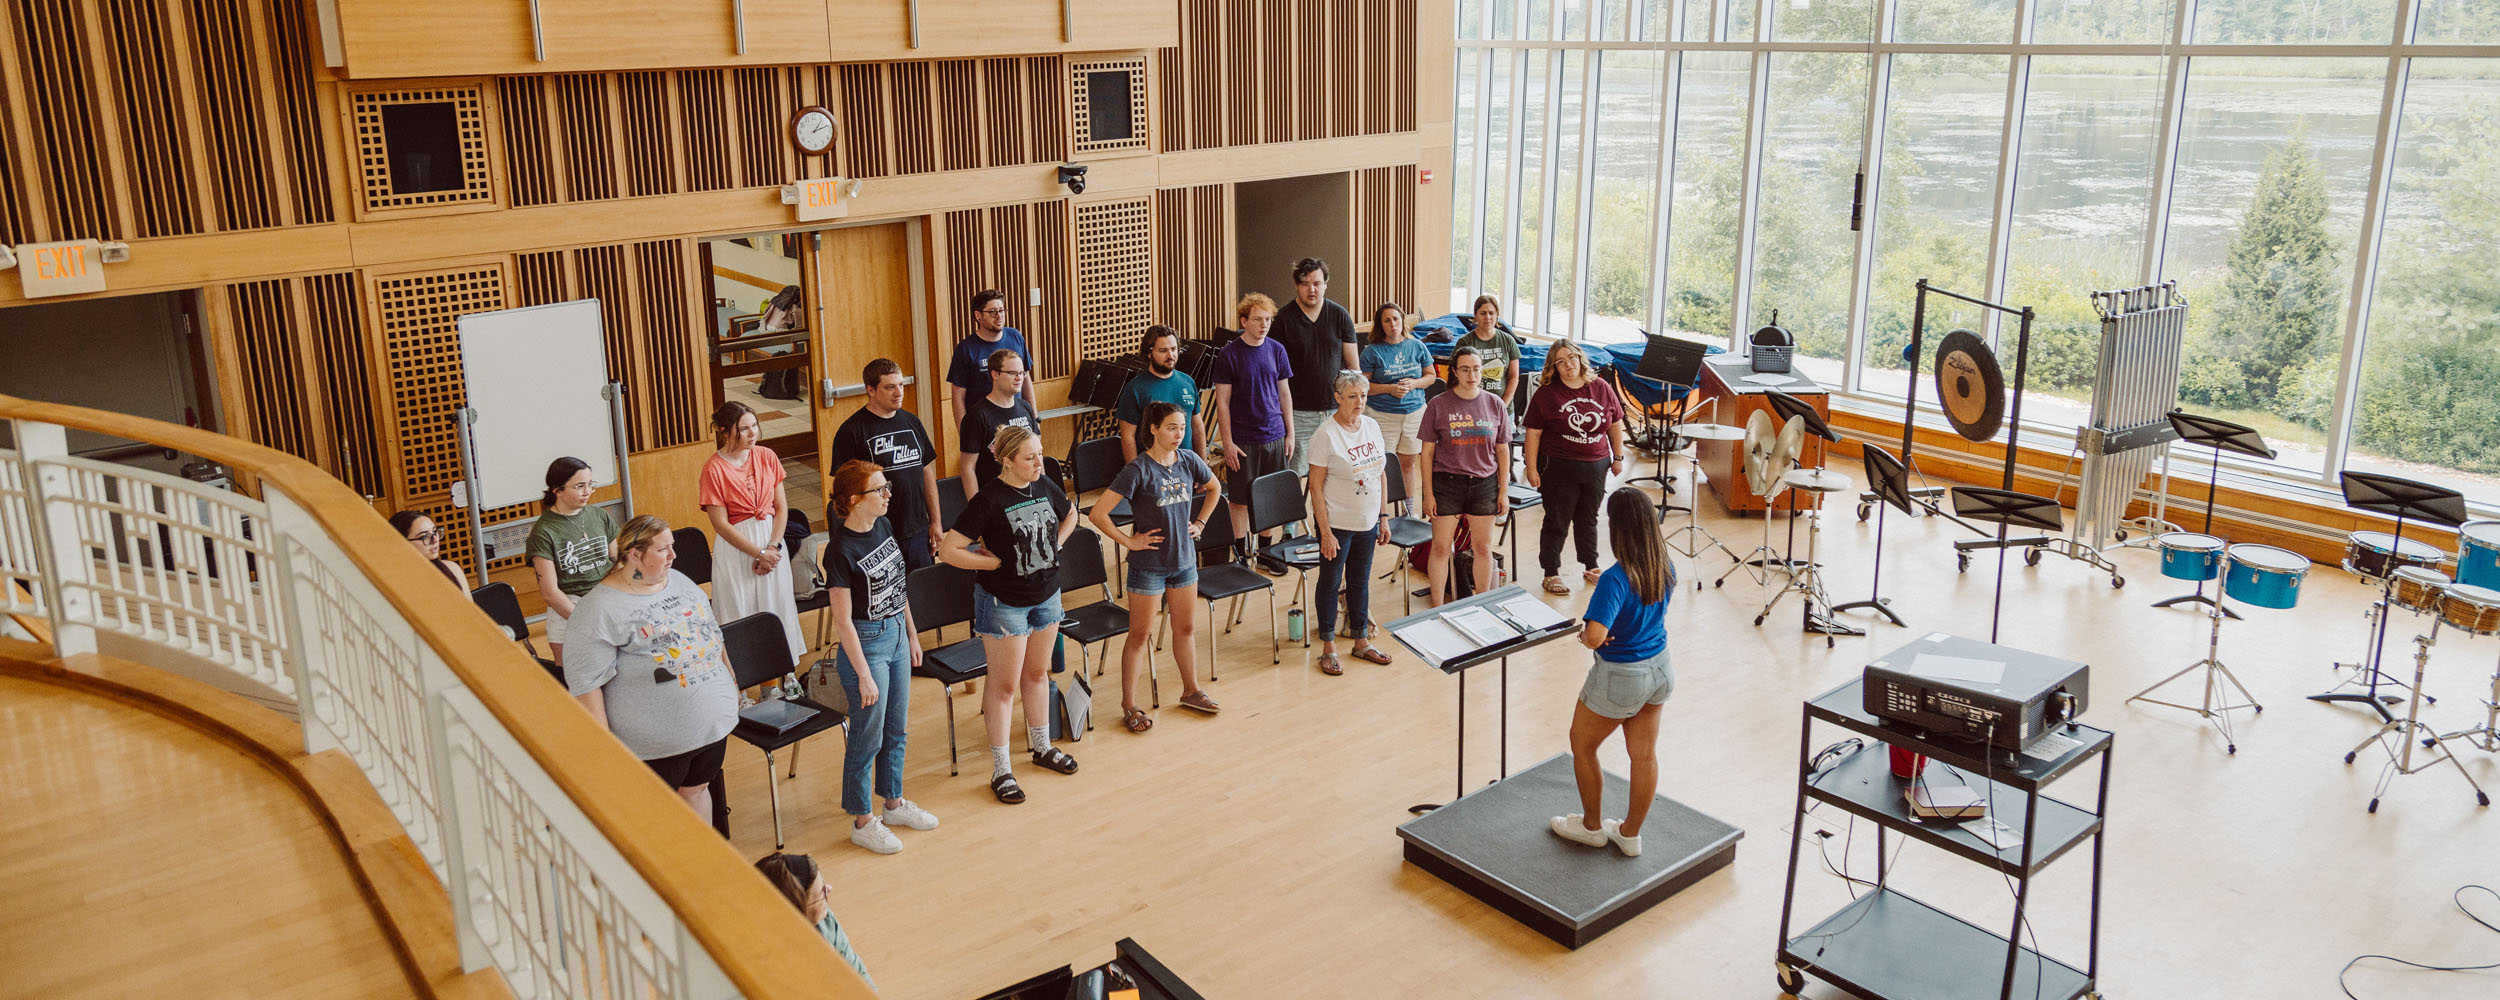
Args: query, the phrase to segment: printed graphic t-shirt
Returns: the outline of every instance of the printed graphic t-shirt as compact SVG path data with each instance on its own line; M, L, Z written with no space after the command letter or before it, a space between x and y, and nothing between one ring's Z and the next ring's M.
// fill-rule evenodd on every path
M1613 458L1609 428L1623 419L1623 411L1613 386L1594 380L1574 390L1559 380L1534 390L1522 422L1524 426L1541 432L1539 447L1541 457L1573 461L1601 461Z
M922 472L935 448L924 424L912 412L899 410L881 419L864 407L845 419L831 441L829 468L838 470L846 461L863 460L882 466L893 491L889 513L898 537L915 537L926 533L930 508Z
M1040 420L1030 404L1020 395L1012 399L1011 405L1002 408L996 405L986 395L970 401L966 406L965 416L959 426L959 449L976 454L974 469L981 483L985 485L999 477L1000 464L991 449L997 433L1002 427L1019 426L1039 434Z
M1420 340L1408 335L1395 344L1377 343L1364 346L1360 354L1362 368L1369 382L1390 383L1411 378L1431 379L1434 362L1429 350ZM1391 414L1409 414L1421 409L1426 401L1427 387L1420 386L1403 394L1388 393L1367 395L1367 406L1374 411Z
M1434 445L1433 470L1480 477L1494 475L1506 452L1511 433L1508 411L1498 394L1488 389L1480 391L1474 400L1461 399L1457 391L1447 391L1427 402L1420 439Z
M671 570L665 587L656 594L640 595L605 586L594 586L578 603L567 632L564 667L568 692L577 696L601 688L611 730L637 758L648 761L680 754L724 740L736 723L738 694L708 597L685 576Z
M1198 451L1195 435L1196 418L1200 408L1199 391L1194 379L1187 374L1176 371L1168 376L1157 376L1150 371L1133 377L1122 390L1115 411L1116 420L1139 425L1137 446L1141 454L1151 446L1151 429L1143 426L1143 410L1151 402L1168 402L1181 410L1185 428L1182 450L1188 452Z
M554 564L560 592L577 598L597 584L613 567L607 550L616 533L616 526L605 510L596 506L588 506L570 517L550 510L541 515L534 524L525 546L525 556L529 558L547 558Z
M1057 485L1041 478L1023 487L1013 487L996 478L984 478L980 492L970 499L950 530L980 542L985 551L1001 560L999 569L978 571L975 582L1001 603L1013 607L1037 606L1057 592L1059 527L1073 506Z
M867 533L857 532L838 522L831 526L830 545L824 568L828 588L848 588L851 618L856 621L888 620L902 614L907 602L906 569L901 549L887 518L880 517Z
M1311 466L1328 470L1322 491L1331 530L1362 531L1372 528L1379 519L1385 487L1386 447L1377 421L1357 413L1357 428L1348 431L1334 416L1322 422L1309 443Z
M1128 553L1128 561L1144 570L1164 574L1176 572L1194 558L1195 544L1188 531L1202 485L1216 478L1210 465L1197 454L1181 450L1172 465L1160 464L1144 451L1118 473L1108 489L1128 499L1133 515L1132 532L1163 531L1156 548Z

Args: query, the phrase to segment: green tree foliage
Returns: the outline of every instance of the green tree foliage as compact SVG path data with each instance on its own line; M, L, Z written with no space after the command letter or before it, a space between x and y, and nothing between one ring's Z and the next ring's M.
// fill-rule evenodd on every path
M2356 443L2373 454L2479 473L2500 473L2500 273L2493 266L2500 244L2500 151L2487 138L2500 132L2500 99L2477 101L2435 131L2423 131L2424 186L2429 186L2441 210L2436 224L2389 228L2387 253L2370 326L2360 406L2355 416Z
M2292 374L2339 343L2344 270L2327 233L2327 196L2305 135L2296 129L2292 138L2267 156L2253 197L2227 250L2222 288L2201 340L2189 353L2199 361L2183 378L2183 399L2214 406L2241 408L2261 406L2296 422L2300 402L2289 393Z

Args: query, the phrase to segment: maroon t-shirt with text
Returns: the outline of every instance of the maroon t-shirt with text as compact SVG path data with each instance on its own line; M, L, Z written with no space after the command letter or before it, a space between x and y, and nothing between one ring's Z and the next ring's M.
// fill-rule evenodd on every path
M1540 431L1539 455L1544 458L1574 461L1600 461L1612 459L1610 428L1625 418L1616 390L1606 382L1593 380L1575 390L1560 381L1534 389L1522 422L1525 428Z

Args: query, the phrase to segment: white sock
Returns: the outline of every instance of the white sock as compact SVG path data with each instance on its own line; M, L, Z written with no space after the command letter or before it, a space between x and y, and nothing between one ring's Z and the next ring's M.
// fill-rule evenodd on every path
M1027 730L1028 736L1028 748L1035 753L1047 753L1052 747L1049 739L1047 726L1029 726Z
M1008 748L1002 745L994 745L989 748L993 761L993 779L1001 775L1008 775L1012 772Z

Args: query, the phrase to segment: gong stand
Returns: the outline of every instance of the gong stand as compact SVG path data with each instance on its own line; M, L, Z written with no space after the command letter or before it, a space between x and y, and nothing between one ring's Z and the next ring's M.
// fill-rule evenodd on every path
M2032 307L2015 308L1935 287L1922 278L1917 284L1919 296L1914 312L1913 351L1921 350L1925 295L1936 294L2018 318L2015 365L2010 394L2010 411L2004 414L2007 436L2000 490L2011 492L2015 482L2021 411L2027 368L2029 334L2035 315ZM2040 551L2054 539L2044 535L2009 536L2007 522L1999 520L1993 537L1955 541L1957 564L1966 570L1973 550L2023 548L2032 549L2025 561L2036 565ZM1939 348L1939 391L1941 396L1944 358L1956 351L1958 340L1969 343L1973 359L1993 368L1993 356L1975 334L1956 330ZM1956 415L1952 399L1939 399L1957 432L1974 442L1994 439L1996 413L1989 413L1974 426L1965 426L1965 421ZM1909 421L1904 420L1904 464L1915 462L1911 455L1913 438ZM1916 372L1910 382L1912 416L1915 416ZM1956 521L1972 526L1957 516Z
M1915 459L1913 433L1916 422L1920 360L1924 353L1924 322L1926 297L1931 290L1959 299L1964 297L1939 289L1932 289L1926 278L1917 280L1910 345L1904 352L1909 374L1902 438L1901 459L1907 475L1914 476L1921 485L1905 487L1902 492L1912 506L1926 515L1944 517L1978 534L1989 534L1986 529L1961 518L1944 506L1948 488L1930 485ZM1859 503L1862 508L1881 502L1883 498L1871 489L1860 494ZM1905 515L1916 512L1905 508Z

